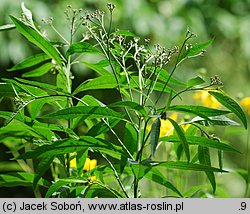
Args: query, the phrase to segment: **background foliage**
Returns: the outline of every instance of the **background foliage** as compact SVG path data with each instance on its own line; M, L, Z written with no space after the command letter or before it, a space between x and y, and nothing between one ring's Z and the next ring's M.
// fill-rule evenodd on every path
M198 40L205 41L214 36L215 40L212 46L208 49L209 53L201 60L191 60L185 64L185 71L178 78L184 80L196 74L202 74L208 79L212 76L219 75L223 81L225 90L236 99L240 100L242 98L250 95L250 63L249 59L250 55L249 29L250 23L250 16L248 12L250 8L250 0L230 1L181 0L164 1L150 0L140 0L136 1L130 0L127 1L113 1L117 6L114 16L114 21L116 26L122 26L123 29L129 29L139 35L146 38L150 38L153 43L158 43L163 46L170 47L182 41L184 33L188 27L198 34ZM0 77L10 77L11 74L6 72L6 68L8 68L30 55L37 53L37 49L24 42L22 36L15 31L0 33L0 65L1 70ZM69 2L65 1L34 1L24 1L32 10L35 15L35 19L40 21L43 18L54 17L55 24L66 36L67 32L64 25L65 22L55 18L60 17ZM237 197L243 197L245 188L244 179L236 173L219 177L219 182L221 189L220 196ZM247 134L242 127L232 128L213 130L217 134L244 153L246 150ZM10 23L9 14L20 15L20 2L14 1L1 0L0 16L1 24ZM225 158L227 160L225 164L226 168L238 170L246 168L244 157L236 153L228 153ZM83 1L70 1L74 8L80 8L91 11L97 8L104 8L108 1L88 0ZM76 66L73 71L78 78L72 82L74 87L84 80L95 75L86 67L79 68ZM9 163L5 164L9 157L5 152L6 148L1 145L0 156L1 165L0 170L3 172L18 170L17 165ZM24 189L27 191L17 191L9 192L10 196L32 196L28 189ZM185 102L190 104L199 102L191 96L185 98ZM9 106L7 102L1 102L0 110L8 110ZM109 102L110 98L99 92L98 97ZM148 193L144 193L151 197L156 187L152 186ZM52 76L44 76L45 80ZM189 178L191 184L193 178Z

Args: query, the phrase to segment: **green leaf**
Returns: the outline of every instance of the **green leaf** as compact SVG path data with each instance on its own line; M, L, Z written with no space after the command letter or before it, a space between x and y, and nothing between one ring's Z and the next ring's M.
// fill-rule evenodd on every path
M37 68L36 68L31 71L27 72L22 75L22 77L39 77L49 72L54 66L53 64L49 62L50 63L46 63Z
M190 122L191 123L196 123L200 124L204 126L212 126L216 125L225 126L237 126L241 125L236 122L228 118L223 115L220 116L208 117L208 119L206 119L196 116L198 117L193 118Z
M151 127L150 139L151 151L151 156L153 157L155 153L157 147L160 134L161 122L160 118L157 118L153 123Z
M33 187L34 189L37 185L40 179L46 171L47 171L51 164L54 158L54 156L50 156L42 158L37 167L36 168L35 172L36 172L33 183Z
M40 88L47 89L55 91L61 92L64 90L60 88L59 88L56 86L49 84L40 82L27 80L19 78L14 78L20 82L30 85L39 87Z
M102 60L99 62L94 64L89 62L81 61L81 63L85 64L87 66L91 69L97 72L99 75L104 76L111 75L111 73L105 69L103 68L109 66L109 61L107 60Z
M201 77L197 76L198 77L193 78L189 80L188 79L187 87L191 87L203 84L205 82Z
M19 159L41 158L50 156L54 155L54 156L62 154L73 153L73 152L88 148L102 152L111 156L115 158L121 157L119 156L123 153L121 147L114 145L111 143L107 143L106 141L89 136L81 136L79 140L68 139L64 140L59 140L49 145L44 145L20 155L18 158Z
M168 80L170 75L166 70L161 68L157 68L147 67L147 71L151 72L151 73L155 72L156 76L160 71L159 80L160 80L164 83ZM186 86L186 84L178 80L171 76L170 81L169 79L169 84L179 86Z
M184 105L174 105L169 107L169 111L175 111L185 113L189 113L200 116L200 117L207 118L211 116L217 116L226 114L230 113L230 111L220 110L206 107L202 106Z
M3 97L14 97L17 95L14 93L13 86L12 88L11 84L7 83L4 83L0 82L0 98ZM18 93L18 91L20 90L16 89Z
M127 30L118 30L114 32L114 34L119 35L125 36L128 37L139 38L139 36L135 35L135 34Z
M15 25L13 24L8 24L0 26L0 31L5 31L15 29Z
M111 128L115 127L120 121L121 120L114 119L110 119L108 120L109 128L103 121L101 121L97 123L93 126L91 128L87 133L86 135L91 136L97 136L102 134L105 133L110 130L109 127Z
M190 153L188 144L187 140L185 136L185 134L181 126L178 125L173 119L169 118L168 119L172 124L174 127L175 131L176 131L179 138L184 151L187 158L188 162L190 161Z
M95 197L102 198L120 198L124 197L120 194L114 189L107 186L102 185L102 186L96 184L94 185L89 185L85 190L81 196L81 197L86 198L97 198Z
M148 163L149 164L133 164L135 163L131 164L131 167L135 176L139 181L141 179L151 170L152 166L152 165Z
M144 107L134 102L130 101L119 101L114 103L113 103L107 106L111 107L109 108L118 107L123 107L128 108L137 112L142 116L145 116L143 117L147 116L147 113Z
M62 187L67 185L70 184L75 183L86 184L89 182L85 179L82 179L81 177L79 178L69 178L61 179L56 182L52 184L46 193L45 198L49 198L50 197Z
M230 152L235 152L240 153L238 150L231 146L221 142L216 141L218 140L213 140L208 138L196 136L186 135L186 139L188 143L189 144L193 145L197 145L205 147L215 148L216 149L225 151ZM168 136L160 138L160 141L173 142L178 142L181 140L175 136L171 135L172 136Z
M82 53L95 54L99 54L101 53L100 50L89 43L85 42L77 42L79 43L72 44L69 48L66 53L66 56L67 58L71 55L75 53Z
M13 187L24 186L28 186L32 187L32 185L34 178L34 174L25 172L12 172L14 173L10 173L0 174L0 187ZM38 183L39 186L48 187L50 186L50 182L44 179L40 179Z
M51 59L51 57L44 53L39 53L41 54L37 54L29 57L25 59L11 68L6 71L14 71L26 69L34 66L47 61L50 59Z
M73 119L79 117L85 116L89 118L87 119L100 118L105 118L105 117L118 119L122 119L124 116L124 115L106 107L92 106L76 106L78 107L73 107L57 111L57 112L47 115L42 116L42 118L46 118L63 119Z
M206 48L210 45L211 45L214 39L211 39L206 42L195 45L194 45L186 50L185 51L180 57L178 60L178 64L179 63L185 59L197 56Z
M126 122L125 128L124 139L123 141L125 146L128 150L132 156L134 155L137 149L137 133L133 126L131 124L127 123ZM124 152L122 156L121 155L120 166L120 173L122 173L127 163L129 157L125 150L123 149Z
M16 27L18 31L32 43L34 44L42 50L49 56L54 59L57 64L62 68L61 58L60 57L56 49L45 39L37 32L33 29L22 22L16 18L12 16L10 16Z
M231 98L225 95L224 93L215 91L209 91L209 95L210 94L215 98L224 106L233 112L242 122L245 128L246 130L247 128L247 120L245 115L243 111L239 105Z
M88 149L83 149L79 151L78 150L76 157L77 166L77 170L78 176L81 176L83 172L83 170L86 160L88 156Z
M204 171L221 172L227 172L227 171L219 169L219 168L212 167L205 165L201 164L197 164L191 163L180 161L167 161L165 162L161 162L155 165L155 166L159 166L168 168L173 169L171 168L176 169L186 170L197 171Z
M89 90L104 89L110 89L117 88L117 83L115 77L112 75L108 76L102 76L92 79L88 80L84 82L79 86L77 87L73 93L74 95L80 92Z
M171 183L164 178L165 177L160 171L155 168L153 168L145 175L145 179L146 178L154 182L166 187L167 188L178 194L180 197L184 197L183 196L177 188Z
M198 146L198 154L199 162L202 164L209 166L211 166L210 153L208 147L204 147ZM210 171L205 171L206 174L212 186L213 190L214 193L216 190L216 182L214 174L214 172Z

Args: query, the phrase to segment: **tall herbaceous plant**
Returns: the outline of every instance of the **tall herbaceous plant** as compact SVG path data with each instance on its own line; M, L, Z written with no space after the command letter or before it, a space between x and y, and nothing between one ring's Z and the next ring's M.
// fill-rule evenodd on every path
M223 85L218 76L212 77L208 83L198 76L183 82L173 77L173 73L184 72L183 67L178 69L187 59L203 56L205 49L212 43L213 39L199 44L195 42L196 35L188 29L181 44L172 48L165 48L158 45L152 45L148 39L143 39L127 30L119 29L112 22L115 5L107 4L107 12L97 10L91 14L68 6L65 12L66 18L65 26L69 22L69 37L62 35L55 27L52 18L43 20L58 37L58 41L49 40L50 32L45 32L33 18L33 13L22 4L22 18L10 16L13 24L1 26L0 31L16 29L23 37L23 42L28 42L37 47L40 52L25 59L8 70L16 74L22 71L22 78L4 79L0 82L1 100L9 100L12 111L1 111L0 116L5 121L0 130L1 142L7 147L22 171L2 174L0 185L9 187L18 186L32 186L35 196L50 197L143 197L143 193L154 182L159 189L158 196L191 197L194 191L186 191L185 181L184 170L202 177L204 173L211 186L206 190L211 194L216 192L216 181L215 174L228 173L223 167L223 152L240 152L226 143L211 132L210 126L232 126L242 124L247 129L247 120L240 106L221 89ZM75 66L86 66L96 74L94 78L83 81L76 87L71 87L74 79L71 68ZM188 105L182 102L182 97L193 93L197 99L206 96L203 102L211 102L210 108L203 105ZM115 102L106 103L95 95L95 90L104 91L106 97L110 96L109 91L116 91ZM44 74L56 77L54 83L41 81ZM201 183L191 184L187 188L194 188L197 184L197 192L204 180L200 179ZM238 119L238 123L227 117L233 113ZM95 62L83 60L89 54ZM166 189L166 195L161 195L160 189ZM216 154L212 160L211 151ZM160 156L158 150L164 150ZM177 105L172 103L182 103Z

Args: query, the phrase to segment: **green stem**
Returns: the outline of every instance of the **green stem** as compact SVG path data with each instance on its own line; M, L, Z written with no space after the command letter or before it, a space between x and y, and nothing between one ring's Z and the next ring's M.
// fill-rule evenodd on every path
M246 187L244 197L247 198L249 197L249 190L250 174L250 164L249 151L250 153L249 149L250 150L249 146L250 140L250 129L248 129L247 136L247 140L246 155L246 164L247 174Z

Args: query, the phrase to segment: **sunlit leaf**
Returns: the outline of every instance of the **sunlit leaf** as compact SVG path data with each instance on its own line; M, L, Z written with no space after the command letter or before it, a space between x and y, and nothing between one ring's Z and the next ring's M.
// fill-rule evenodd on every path
M205 82L201 77L197 76L198 77L193 78L189 80L188 79L187 87L191 87L203 84Z
M94 64L95 63L93 63L82 61L80 62L82 63L89 67L91 69L95 71L100 75L104 76L111 75L111 74L107 69L106 71L105 67L109 66L109 61L107 60L103 60L99 62Z
M39 67L35 68L31 71L27 72L22 75L22 77L39 77L46 74L47 73L55 66L53 64L49 62L50 63L46 63L42 65Z
M42 116L42 118L46 118L63 119L71 119L84 116L88 117L89 119L96 118L103 118L107 117L110 118L121 119L124 117L122 113L119 113L113 110L106 107L92 106L76 106L78 107L73 107L57 111L57 112Z
M212 126L216 125L225 126L239 126L240 124L230 119L223 115L220 116L208 117L208 119L206 119L199 117L198 116L194 118L190 121L188 122L192 123L196 123L200 124L204 126Z
M32 43L34 44L42 50L49 56L54 59L59 66L62 67L61 59L57 51L48 41L43 38L40 34L30 27L26 25L22 22L16 18L12 16L10 16L16 27L18 31Z
M245 128L247 129L247 120L245 115L243 111L239 105L234 100L223 93L218 91L209 91L209 95L210 94L215 98L224 106L233 112L242 122Z

